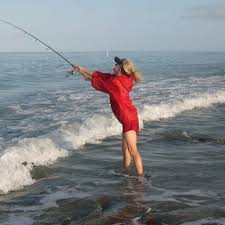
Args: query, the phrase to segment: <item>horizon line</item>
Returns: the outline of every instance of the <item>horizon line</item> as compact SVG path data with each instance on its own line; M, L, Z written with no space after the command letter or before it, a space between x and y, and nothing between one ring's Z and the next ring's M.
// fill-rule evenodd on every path
M77 51L73 50L74 51L62 50L57 50L58 52L65 53L76 53L99 52L225 52L225 48L224 50L204 50L198 49L200 50L182 49L178 50L81 50ZM0 50L0 53L53 53L55 52L48 50L50 51L16 51L18 50L14 51L9 50L3 51Z

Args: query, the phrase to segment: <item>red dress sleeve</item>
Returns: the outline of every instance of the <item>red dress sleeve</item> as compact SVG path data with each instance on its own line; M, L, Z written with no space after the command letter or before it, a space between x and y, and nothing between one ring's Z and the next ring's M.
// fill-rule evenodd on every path
M106 93L111 94L113 90L112 91L113 85L113 81L115 77L116 76L109 73L104 73L97 71L95 71L92 76L92 85L95 89Z

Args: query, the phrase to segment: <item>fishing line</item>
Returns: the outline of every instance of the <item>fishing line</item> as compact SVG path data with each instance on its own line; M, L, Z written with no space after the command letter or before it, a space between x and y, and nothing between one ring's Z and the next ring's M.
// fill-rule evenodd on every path
M44 42L42 41L38 38L32 34L20 27L13 24L12 23L2 19L0 19L0 21L9 25L21 31L25 34L28 35L34 39L34 40L39 42L47 47L47 49L49 49L53 51L55 53L60 57L65 60L69 65L70 63L70 66L74 67L74 66L71 62L58 52L50 46ZM68 71L69 74L73 74L73 71L69 70L71 71Z

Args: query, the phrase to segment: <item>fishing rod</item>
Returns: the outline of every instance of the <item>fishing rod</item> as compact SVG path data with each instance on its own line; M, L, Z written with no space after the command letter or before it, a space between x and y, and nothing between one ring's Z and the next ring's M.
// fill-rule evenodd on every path
M65 60L69 65L70 63L70 66L74 67L74 66L71 62L58 52L50 46L44 42L42 41L38 38L32 34L23 29L22 28L15 25L5 20L1 19L0 20L0 21L9 25L23 32L27 35L31 36L34 40L35 38L35 41L39 41L40 43L44 45L49 49L53 51L55 53L60 57ZM71 74L73 74L73 71L71 70L69 71L67 71Z

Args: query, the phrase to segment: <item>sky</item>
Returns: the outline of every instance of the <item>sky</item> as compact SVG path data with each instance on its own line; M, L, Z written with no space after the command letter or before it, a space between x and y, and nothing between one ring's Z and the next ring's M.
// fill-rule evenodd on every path
M80 51L171 51L225 51L225 0L37 0L0 0L0 18L8 21L28 31L59 51L69 51L73 52ZM45 47L35 42L28 36L4 23L0 22L0 52L33 51L45 51Z

